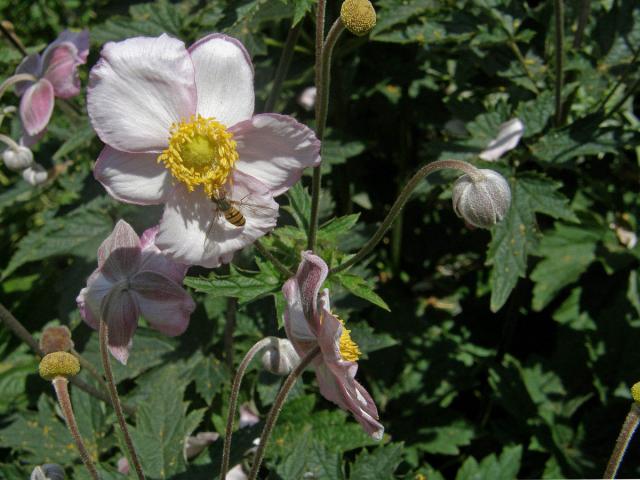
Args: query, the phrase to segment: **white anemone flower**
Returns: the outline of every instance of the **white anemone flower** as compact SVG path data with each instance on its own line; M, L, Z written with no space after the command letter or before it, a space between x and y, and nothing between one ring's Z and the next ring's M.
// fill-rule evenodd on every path
M95 165L94 175L112 196L121 201L143 205L166 204L156 240L157 246L178 262L212 268L231 260L234 253L269 232L276 224L278 205L272 198L283 193L300 179L303 168L319 165L320 144L312 131L290 117L274 114L254 114L254 72L248 52L238 40L221 34L209 34L187 49L181 41L164 34L157 38L137 37L105 45L98 63L91 71L88 93L88 110L92 125L105 145ZM230 205L241 213L230 221L223 215Z
M517 118L514 118L500 125L498 133L496 137L490 141L486 148L479 154L480 158L486 161L496 161L503 155L517 146L524 132L525 127L521 120Z

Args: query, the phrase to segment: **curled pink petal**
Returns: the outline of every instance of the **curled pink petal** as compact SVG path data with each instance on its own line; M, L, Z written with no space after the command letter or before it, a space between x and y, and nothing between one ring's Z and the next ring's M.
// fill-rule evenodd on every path
M98 250L98 264L99 268L103 274L114 281L122 280L138 269L141 258L141 251L139 238L131 226L123 220L119 220L111 234L103 242Z
M30 135L35 135L43 131L49 123L53 111L54 103L54 91L53 87L47 79L42 79L28 87L22 96L19 109L20 117L25 131Z
M320 155L320 143L312 130L288 116L273 114L261 114L233 126L230 130L234 135L239 155L239 160L235 166L238 170L259 180L269 188L274 196L282 194L300 179L305 168L318 166L321 160Z
M69 98L79 94L80 90L80 82L77 69L78 65L84 63L78 55L77 49L72 43L66 42L58 45L47 53L44 58L44 78L50 81L54 88L55 96L62 98Z
M117 360L126 365L129 355L131 349L133 336L137 327L137 322L139 314L139 310L132 293L123 285L117 284L103 300L101 307L102 318L106 323L108 327L108 346L111 353Z
M23 59L16 69L15 74L27 74L32 75L37 78L41 77L42 69L42 57L38 54L31 54L23 58ZM15 84L16 95L22 96L29 86L33 85L34 82L30 81L23 81Z
M164 275L181 285L188 269L189 265L182 264L174 261L162 252L155 244L155 240L159 230L159 225L146 230L141 236L142 258L142 262L140 266L140 271L153 271Z

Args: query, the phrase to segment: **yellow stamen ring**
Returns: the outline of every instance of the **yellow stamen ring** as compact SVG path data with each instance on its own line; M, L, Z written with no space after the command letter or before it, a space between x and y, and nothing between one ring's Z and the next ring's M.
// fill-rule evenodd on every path
M346 361L354 362L358 360L361 354L362 354L358 346L352 339L350 335L350 330L346 329L344 321L336 316L342 325L342 330L341 335L339 341L339 347L342 358Z
M199 115L189 117L189 121L182 120L173 124L170 129L169 146L158 156L158 162L162 162L171 173L174 178L184 184L190 191L194 191L196 187L202 186L206 194L211 197L225 184L238 157L236 143L233 139L233 134L226 129L221 123L212 118L205 118Z
M80 370L80 365L78 359L70 353L60 351L62 352L55 352L45 355L40 362L39 367L39 373L42 378L46 380L52 380L57 377L65 377L74 376L78 374Z

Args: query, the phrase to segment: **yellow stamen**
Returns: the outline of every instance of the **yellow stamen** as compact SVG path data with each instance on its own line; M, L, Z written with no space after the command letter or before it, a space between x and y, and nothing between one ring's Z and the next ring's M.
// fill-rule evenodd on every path
M220 123L212 118L207 118L197 115L191 117L188 122L184 120L173 124L170 129L171 136L169 140L169 146L158 156L158 162L162 162L171 173L175 179L185 184L189 191L193 191L197 186L203 186L205 192L210 197L225 184L234 164L238 159L236 144L231 133Z
M344 321L336 316L342 325L342 332L339 341L339 345L340 353L343 359L347 361L354 362L358 360L361 354L358 346L352 339L350 335L350 330L346 329Z
M39 373L41 377L47 380L52 380L59 376L65 377L74 376L78 374L80 370L80 365L78 359L73 355L67 352L55 352L47 354L43 357L39 365Z

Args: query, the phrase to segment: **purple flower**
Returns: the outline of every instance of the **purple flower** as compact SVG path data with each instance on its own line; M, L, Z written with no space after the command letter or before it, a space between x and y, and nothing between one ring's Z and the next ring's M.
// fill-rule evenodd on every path
M69 98L79 94L80 90L80 83L77 70L78 65L86 64L89 48L89 34L87 30L77 33L66 30L60 34L56 40L47 47L43 54L32 54L24 58L16 70L16 74L31 74L38 80L19 82L16 86L16 93L22 97L19 110L23 126L28 135L35 135L43 131L49 122L54 107L54 97Z
M101 315L108 327L108 346L113 356L125 365L132 345L132 339L141 314L153 328L169 336L175 336L184 332L188 325L190 315L195 308L195 303L181 285L188 266L175 263L162 254L155 244L157 227L145 231L140 239L129 224L120 219L111 234L98 249L98 267L88 279L86 288L82 289L76 300L83 319L94 329L98 328Z
M358 368L357 360L361 352L351 338L342 320L331 312L330 307L328 289L323 290L320 294L320 289L328 273L328 267L322 259L310 252L302 252L302 261L295 276L288 280L282 288L287 304L284 315L285 329L288 337L301 358L318 344L322 354L313 361L321 395L344 409L351 412L367 433L377 440L381 439L385 429L378 421L378 413L374 402L368 392L354 379Z

